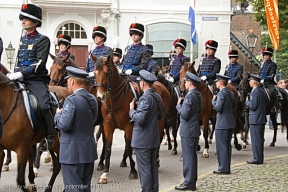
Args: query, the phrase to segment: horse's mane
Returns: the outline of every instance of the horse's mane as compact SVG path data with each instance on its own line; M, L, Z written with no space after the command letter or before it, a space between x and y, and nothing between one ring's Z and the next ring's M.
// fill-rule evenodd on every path
M157 77L159 82L160 82L166 87L170 86L169 85L169 81L167 80L166 79L164 75L159 73L158 73Z
M105 57L101 56L97 58L95 65L96 69L98 70L103 68L103 58Z

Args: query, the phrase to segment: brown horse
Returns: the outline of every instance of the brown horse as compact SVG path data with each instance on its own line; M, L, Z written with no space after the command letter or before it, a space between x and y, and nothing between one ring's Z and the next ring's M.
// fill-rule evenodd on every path
M214 120L216 117L216 113L213 109L211 101L212 101L213 95L208 86L205 82L201 81L197 88L201 94L203 98L203 102L202 109L201 113L198 115L199 121L200 119L203 124L203 135L205 142L205 148L203 152L203 157L208 158L209 156L208 152L209 148L208 138L209 120L209 119L213 118ZM195 62L191 63L182 63L181 69L180 72L180 79L184 78L186 76L186 72L188 71L198 76L197 72L194 68L194 64ZM240 131L237 131L241 128L238 126L237 115L237 111L233 109L233 114L235 121L236 126L234 129L234 144L237 150L241 150L242 146L238 143L237 135L236 134ZM233 91L236 103L238 103L238 93L235 87L228 83L227 88ZM180 89L181 91L185 91L184 81L180 81ZM197 149L200 149L199 145ZM214 127L215 123L213 126Z
M15 82L10 80L1 72L0 75L0 87L1 91L0 98L0 109L2 113L3 122L4 126L3 128L4 133L2 138L0 141L0 175L5 155L3 151L5 149L7 149L15 151L17 155L17 184L21 190L27 192L28 190L25 184L25 171L27 160L29 161L29 172L28 176L31 187L32 190L36 191L34 180L35 176L33 170L33 147L35 150L35 145L42 140L43 132L43 126L41 122L36 123L36 126L32 129L30 122L27 116L22 114L26 114L21 92L22 91ZM58 159L53 152L58 153L59 149L59 145L57 150L49 150L52 155L52 158L54 166L53 173L46 191L51 191L54 182L60 170L60 165ZM57 141L56 143L56 149L57 147Z
M130 87L128 78L125 79L118 74L118 71L113 63L112 59L108 54L108 56L96 58L92 56L92 58L95 64L94 71L96 79L97 93L97 97L102 103L101 109L104 120L104 131L105 143L104 143L106 151L105 156L105 165L104 172L100 178L99 183L106 183L107 179L106 175L108 174L110 166L110 160L113 135L115 128L118 128L125 131L125 152L121 163L126 160L127 156L128 156L130 160L130 164L131 168L129 176L130 179L134 179L138 178L137 172L135 168L135 163L132 157L132 149L131 145L132 131L132 126L130 122L129 111L129 103L133 100L134 96ZM170 95L168 91L165 86L160 83L156 81L152 87L162 98L163 110L163 118L167 111L169 105L169 101ZM164 118L158 123L160 138L160 142L163 136L164 122ZM99 164L104 161L100 156L100 160ZM158 151L158 157L159 155L159 149Z

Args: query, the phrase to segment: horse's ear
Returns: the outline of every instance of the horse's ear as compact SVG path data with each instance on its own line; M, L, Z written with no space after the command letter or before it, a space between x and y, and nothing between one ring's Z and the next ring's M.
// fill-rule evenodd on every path
M91 54L91 58L95 64L96 60L97 62L97 58L92 55L94 54Z
M55 60L55 56L50 53L49 54L51 58L51 59Z
M108 53L107 58L107 62L110 62L111 57L110 56Z
M194 67L195 61L196 60L194 60L191 65Z

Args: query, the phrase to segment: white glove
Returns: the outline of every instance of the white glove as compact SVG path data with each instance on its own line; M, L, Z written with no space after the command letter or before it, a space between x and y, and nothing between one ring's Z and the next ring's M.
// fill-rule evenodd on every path
M125 74L130 75L132 74L132 69L129 69L125 71Z
M229 81L227 82L231 84L232 83L231 80L227 80Z
M264 83L264 79L261 79L260 83L263 84Z
M14 80L19 79L23 77L23 74L21 72L18 72L14 73L9 73L5 75L11 80Z
M117 69L119 74L122 74L122 69L119 68Z
M207 76L203 76L199 78L202 80L205 81L207 78Z
M91 77L94 77L95 75L93 71L88 73L89 75L87 76Z
M172 84L174 82L174 78L170 76L168 79L168 82L169 80Z

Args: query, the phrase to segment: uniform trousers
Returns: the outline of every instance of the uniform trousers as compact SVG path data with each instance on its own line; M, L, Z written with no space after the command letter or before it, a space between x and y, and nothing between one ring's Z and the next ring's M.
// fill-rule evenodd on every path
M217 129L215 130L216 144L216 148L218 163L218 171L228 173L230 173L231 159L232 149L231 142L233 131L233 129Z
M50 103L48 87L44 82L42 79L37 79L33 80L24 80L23 82L28 89L34 94L38 101L38 103L40 110L41 115L44 116L49 113L50 107Z
M259 124L261 125L255 124L250 124L250 133L252 146L253 156L252 162L260 163L262 164L264 160L264 140L265 124Z
M137 165L140 179L140 183L142 190L142 192L158 192L159 190L158 171L156 155L156 148L134 148L136 156Z
M183 172L184 180L183 185L185 186L192 187L196 187L196 183L198 175L198 162L197 151L198 137L181 137L182 154L183 158Z
M72 164L61 164L62 174L63 175L64 189L65 192L90 192L91 190L91 181L94 169L94 162L90 162L92 163Z

